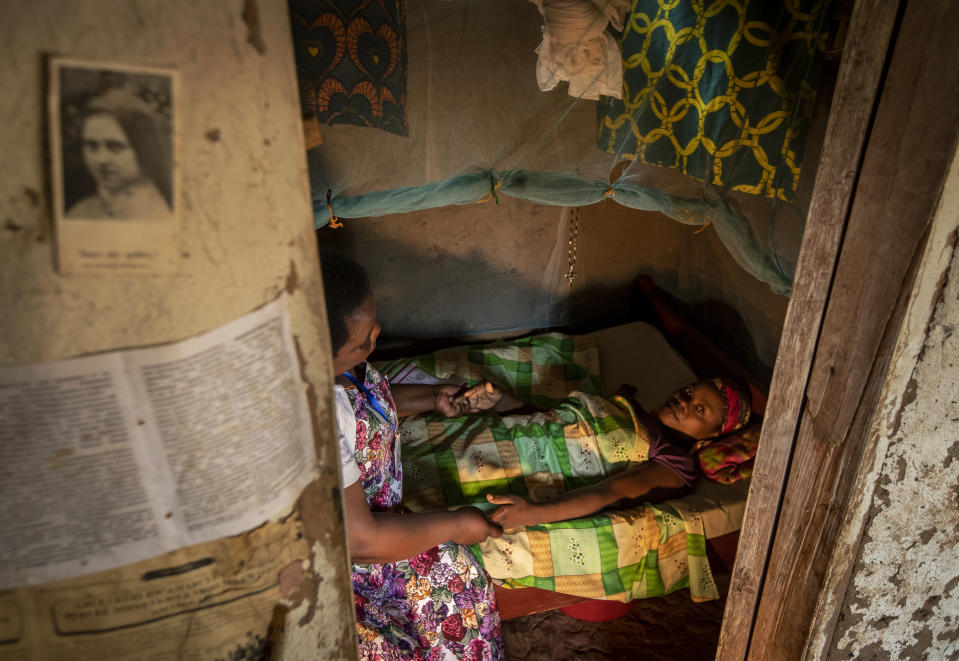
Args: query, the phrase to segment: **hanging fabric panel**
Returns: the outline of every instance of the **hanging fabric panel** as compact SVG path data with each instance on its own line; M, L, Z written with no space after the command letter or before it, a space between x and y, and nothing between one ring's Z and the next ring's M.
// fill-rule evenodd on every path
M305 114L313 114L320 122L331 125L341 123L377 128L402 136L408 136L408 123L406 113L406 82L407 60L406 37L406 8L404 3L348 2L333 0L290 0L292 34L302 108Z
M635 0L622 36L624 83L623 100L605 97L600 105L600 147L624 159L673 168L689 176L728 189L792 201L799 178L804 141L815 98L815 86L824 48L823 22L827 14L824 0L788 0L780 5L763 0L723 2Z

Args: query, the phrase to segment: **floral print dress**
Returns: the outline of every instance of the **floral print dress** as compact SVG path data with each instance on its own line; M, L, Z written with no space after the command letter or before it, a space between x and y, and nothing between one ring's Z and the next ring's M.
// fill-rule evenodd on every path
M446 542L406 560L379 564L352 564L352 575L360 660L383 661L398 659L431 660L444 659L488 660L503 659L499 617L492 584L484 569L465 545ZM360 470L360 482L372 511L396 510L402 495L402 468L395 452L397 416L387 379L365 362L360 368L364 373L363 381L345 389L356 418L356 443L353 455ZM373 398L380 410L369 401Z

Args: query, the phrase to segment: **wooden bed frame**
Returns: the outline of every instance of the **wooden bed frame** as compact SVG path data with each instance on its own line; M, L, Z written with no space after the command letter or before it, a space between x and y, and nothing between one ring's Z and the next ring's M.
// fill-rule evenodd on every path
M737 378L749 385L752 392L754 415L764 415L767 397L763 389L745 369L725 352L718 348L709 337L695 328L679 313L672 297L658 288L649 276L641 275L636 279L634 289L634 306L639 319L656 327L673 347L683 355L699 376L723 375ZM504 620L587 602L600 601L563 593L535 588L502 588L496 586L496 595L501 617ZM707 554L712 566L722 566L728 571L732 570L740 532L736 531L707 540Z

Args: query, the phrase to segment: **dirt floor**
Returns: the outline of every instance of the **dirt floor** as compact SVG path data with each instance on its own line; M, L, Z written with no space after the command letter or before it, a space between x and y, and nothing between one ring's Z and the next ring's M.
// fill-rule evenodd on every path
M607 622L592 622L577 620L557 610L509 620L503 623L503 634L507 660L547 661L624 659L701 661L714 658L729 581L729 574L716 571L714 575L722 596L720 600L701 603L690 601L688 590L681 590L663 597L638 601L629 615Z

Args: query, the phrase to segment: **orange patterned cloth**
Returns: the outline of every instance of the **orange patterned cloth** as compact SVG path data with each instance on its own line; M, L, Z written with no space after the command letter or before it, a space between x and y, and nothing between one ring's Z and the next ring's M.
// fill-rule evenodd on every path
M749 427L736 434L710 443L698 452L699 463L704 475L708 478L725 484L729 484L751 476L756 452L760 435L761 427L757 424Z
M408 123L406 107L407 65L406 26L406 3L358 2L351 0L289 0L293 36L301 101L304 113L315 115L318 121L331 125L341 123L377 128L403 136L408 136Z

